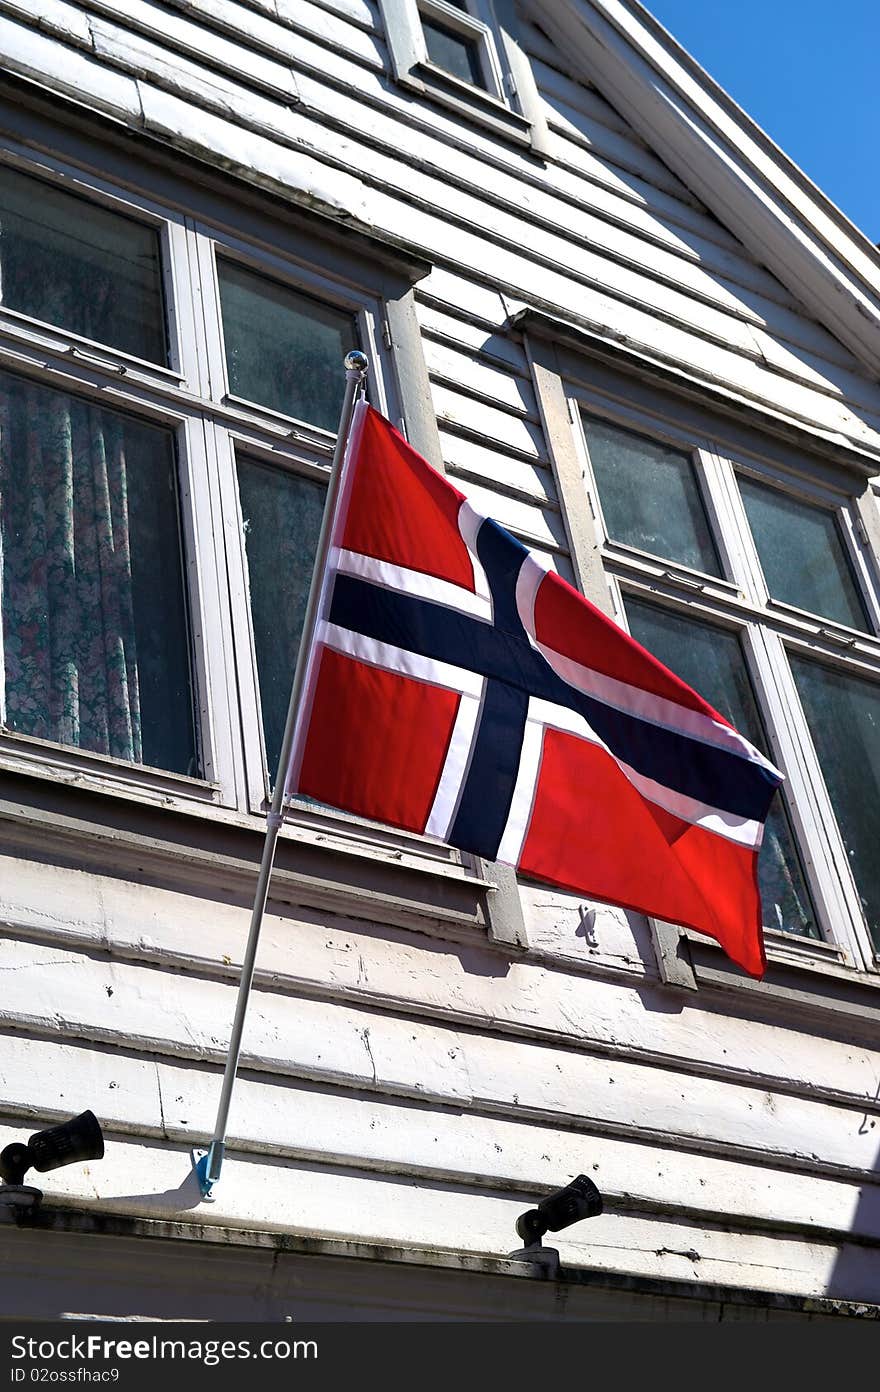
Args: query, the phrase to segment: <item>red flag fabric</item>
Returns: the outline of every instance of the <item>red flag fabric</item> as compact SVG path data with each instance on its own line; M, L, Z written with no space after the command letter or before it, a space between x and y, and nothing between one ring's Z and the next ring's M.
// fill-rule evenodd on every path
M374 820L437 838L466 851L514 865L523 875L707 933L749 974L760 977L766 969L756 863L766 817L781 774L712 707L493 520L483 517L373 409L363 402L356 407L285 789Z

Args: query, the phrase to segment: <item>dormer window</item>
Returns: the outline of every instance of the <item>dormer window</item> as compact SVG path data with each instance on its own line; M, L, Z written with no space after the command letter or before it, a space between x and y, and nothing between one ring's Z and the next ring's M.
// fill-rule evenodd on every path
M546 120L527 55L519 45L515 0L379 0L394 77L398 82L428 99L543 155L548 139Z
M420 0L418 7L429 62L448 76L500 96L496 59L493 50L493 39L490 27L476 18L467 0ZM475 0L474 9L480 9L479 0Z

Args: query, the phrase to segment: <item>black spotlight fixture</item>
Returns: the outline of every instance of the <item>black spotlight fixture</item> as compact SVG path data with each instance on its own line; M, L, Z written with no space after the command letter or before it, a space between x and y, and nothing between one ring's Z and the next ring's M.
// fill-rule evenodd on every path
M536 1207L521 1214L516 1221L516 1232L525 1244L523 1248L511 1253L511 1257L536 1261L558 1273L559 1257L556 1249L543 1247L542 1238L549 1231L556 1232L581 1220L601 1214L603 1210L602 1195L591 1179L584 1175L578 1175L569 1184L545 1197Z
M17 1207L32 1207L41 1199L43 1191L23 1184L24 1175L32 1168L43 1173L77 1162L103 1158L104 1142L100 1125L93 1112L87 1110L66 1122L33 1134L26 1144L14 1142L6 1146L0 1153L0 1178L5 1184L0 1189L0 1203Z

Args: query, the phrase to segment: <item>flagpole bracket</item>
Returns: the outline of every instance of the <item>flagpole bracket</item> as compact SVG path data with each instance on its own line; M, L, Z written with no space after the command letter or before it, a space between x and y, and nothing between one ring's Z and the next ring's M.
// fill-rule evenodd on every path
M214 1140L208 1150L196 1148L191 1151L191 1161L198 1182L202 1200L206 1202L215 1202L216 1197L212 1192L214 1184L219 1180L225 1148L224 1143Z

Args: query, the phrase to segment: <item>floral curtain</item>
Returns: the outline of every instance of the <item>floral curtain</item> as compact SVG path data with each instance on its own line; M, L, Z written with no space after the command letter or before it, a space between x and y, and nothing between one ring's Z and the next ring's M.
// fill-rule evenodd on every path
M128 488L124 419L84 401L2 374L0 378L0 530L6 727L19 732L137 762L143 759L141 707L133 601Z

